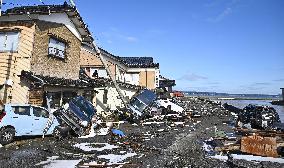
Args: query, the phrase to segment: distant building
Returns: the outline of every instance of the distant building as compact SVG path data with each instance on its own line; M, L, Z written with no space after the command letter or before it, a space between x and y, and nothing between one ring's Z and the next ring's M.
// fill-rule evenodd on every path
M180 91L174 91L173 94L174 97L184 97L184 93Z
M282 99L284 102L284 88L280 88L282 91Z
M172 87L176 85L175 80L171 80L160 75L159 78L159 87L162 88L166 88L167 91L171 93L173 91L172 88Z

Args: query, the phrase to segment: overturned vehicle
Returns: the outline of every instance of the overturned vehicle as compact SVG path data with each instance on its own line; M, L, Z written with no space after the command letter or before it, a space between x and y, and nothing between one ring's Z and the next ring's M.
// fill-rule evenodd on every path
M133 96L130 101L126 110L126 114L130 120L131 121L138 122L139 120L147 118L152 117L155 115L165 115L169 113L181 113L185 110L184 109L178 105L174 103L169 99L157 99L157 95L154 92L147 89L143 89L145 90L140 91L137 95Z
M63 138L66 137L71 134L71 135L80 136L87 134L92 124L92 119L95 115L96 114L96 110L92 104L82 96L78 96L74 98L70 100L70 102L54 112L53 113L54 115L57 119L60 125L56 127L55 128L53 132L55 137L59 138Z
M144 89L135 96L132 97L127 107L126 112L127 110L126 114L130 120L136 122L145 117L149 115L151 111L152 106L155 104L155 101L157 98L156 94L152 91L145 89Z

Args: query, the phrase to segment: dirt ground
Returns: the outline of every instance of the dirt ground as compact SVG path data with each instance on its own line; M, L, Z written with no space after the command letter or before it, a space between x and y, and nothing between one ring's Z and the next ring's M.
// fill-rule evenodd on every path
M88 138L71 138L63 140L55 140L52 136L43 138L39 137L24 137L19 138L13 143L0 148L0 167L6 168L12 167L88 167L87 164L93 162L90 167L185 167L253 167L258 168L263 167L268 167L279 168L284 166L278 163L266 162L251 162L243 160L236 160L224 161L210 158L202 148L204 141L215 135L215 129L227 132L233 132L231 124L232 118L229 112L216 105L213 105L207 102L202 102L190 101L191 105L196 106L194 109L207 111L206 115L202 115L202 117L191 119L187 118L182 120L182 122L177 122L167 119L157 122L148 122L144 121L140 124L131 124L126 122L119 125L119 129L125 133L127 137L121 138L110 135L99 135ZM84 144L92 144L92 149L87 150L78 148L78 145L84 146ZM106 144L109 148L102 149ZM110 156L116 159L106 159ZM53 163L59 160L61 163ZM204 106L209 108L204 110Z

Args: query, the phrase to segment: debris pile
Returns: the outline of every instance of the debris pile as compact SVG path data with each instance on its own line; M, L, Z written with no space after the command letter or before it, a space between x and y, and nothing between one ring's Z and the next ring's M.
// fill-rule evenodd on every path
M272 107L267 106L263 106L251 105L251 104L247 106L239 113L237 121L238 121L237 125L241 127L243 126L258 129L272 129L272 128L275 123L279 123L281 122L278 114L274 108Z

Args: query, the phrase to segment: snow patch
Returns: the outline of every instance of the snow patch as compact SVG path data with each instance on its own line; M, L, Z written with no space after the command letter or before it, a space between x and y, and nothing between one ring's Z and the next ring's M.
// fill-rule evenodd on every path
M81 161L81 159L79 160L55 160L59 158L59 156L50 156L52 157L47 157L47 160L36 164L35 166L43 166L43 168L61 168L66 167L71 168L75 168L77 164Z
M107 144L109 143L78 143L74 145L73 146L75 147L85 151L98 151L109 150L113 149L118 148L118 146ZM105 145L102 147L93 147L97 145Z
M109 163L107 164L116 164L121 162L130 157L132 157L138 154L134 153L127 153L124 155L117 155L113 154L103 155L98 156L98 158L109 160Z
M232 154L233 159L241 159L249 161L255 161L259 162L264 161L275 162L280 163L284 163L284 159L280 158L266 157L259 156L249 155L244 155ZM213 158L221 160L227 160L228 158L227 156L217 155L213 156L210 156L210 158Z
M90 131L89 135L81 136L78 138L87 138L94 137L98 135L107 135L109 131L109 128L102 128L96 132L94 129L90 129L92 130Z

